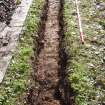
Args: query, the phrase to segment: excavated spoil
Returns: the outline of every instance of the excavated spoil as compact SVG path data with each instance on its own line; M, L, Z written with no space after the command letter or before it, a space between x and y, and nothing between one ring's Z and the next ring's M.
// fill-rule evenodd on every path
M15 8L16 8L16 5L15 0L0 0L0 22L4 22L5 21L8 25L11 19L11 17Z
M49 0L48 2L47 0L43 10L43 14L41 18L42 21L41 22L40 28L38 33L39 37L38 36L38 41L37 58L36 63L34 63L35 68L34 69L34 80L36 83L35 87L32 87L29 91L27 99L27 104L30 105L73 105L73 91L70 86L70 83L68 82L66 69L67 59L67 54L65 53L63 48L60 47L62 47L63 35L64 35L63 28L63 0Z

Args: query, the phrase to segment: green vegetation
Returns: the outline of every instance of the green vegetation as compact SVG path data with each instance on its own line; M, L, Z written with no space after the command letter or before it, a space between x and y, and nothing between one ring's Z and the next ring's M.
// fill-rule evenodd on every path
M21 36L17 50L15 54L14 53L14 58L12 59L11 64L7 73L3 82L0 86L0 105L16 105L17 102L19 104L17 105L22 105L22 103L20 103L19 97L24 97L25 93L30 82L30 79L29 79L32 68L30 60L30 58L33 54L33 40L31 36L33 36L33 34L36 34L38 29L38 24L40 20L40 14L43 6L44 0L33 0L33 4L30 9L29 14L26 21L25 25L26 25L24 33Z
M104 29L105 23L104 19L100 19L99 17L101 12L104 12L105 12L105 11L102 11L96 10L94 3L94 1L88 0L81 0L80 6L80 10L82 14L82 16L83 28L86 36L85 37L85 41L86 41L85 45L82 45L79 38L79 34L77 18L76 13L75 3L71 0L65 0L65 7L64 5L65 10L64 11L65 21L67 25L67 29L65 33L65 37L66 51L70 57L70 58L68 61L68 65L67 67L70 72L69 77L70 82L71 80L71 85L76 92L77 94L75 97L76 101L76 105L101 105L105 104L105 63L104 65L105 59L105 51L104 53L105 47L104 48L105 43L105 31Z
M16 3L17 5L21 3L21 0L16 0Z

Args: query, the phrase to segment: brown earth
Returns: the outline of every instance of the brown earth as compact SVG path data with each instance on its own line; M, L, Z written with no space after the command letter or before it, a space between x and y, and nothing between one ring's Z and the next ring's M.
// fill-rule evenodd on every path
M43 15L41 18L42 22L41 23L41 27L40 27L38 35L39 35L38 42L38 48L37 61L34 65L35 67L34 74L35 72L34 78L36 82L36 86L31 88L28 95L27 102L28 105L73 105L73 101L72 101L74 97L72 95L72 90L66 77L65 67L67 58L64 53L60 47L61 47L61 43L63 36L63 19L63 0L48 0L50 1L46 1L46 4L43 11ZM63 54L61 53L63 52Z

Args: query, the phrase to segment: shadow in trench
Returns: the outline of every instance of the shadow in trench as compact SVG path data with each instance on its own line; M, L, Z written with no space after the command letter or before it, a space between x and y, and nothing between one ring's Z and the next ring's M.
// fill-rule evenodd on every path
M64 39L65 35L64 34L64 25L65 27L64 22L64 14L63 16L64 10L64 0L61 0L60 4L61 2L59 13L59 17L58 17L60 29L59 33L60 39L60 48L59 53L60 59L59 63L60 67L59 74L60 80L58 85L55 91L55 95L54 97L58 100L60 100L61 105L74 105L75 103L75 98L74 100L75 93L72 87L71 88L71 84L69 80L68 79L68 72L66 66L67 68L67 62L69 58L70 60L70 58L66 52L65 51L64 42L65 44Z

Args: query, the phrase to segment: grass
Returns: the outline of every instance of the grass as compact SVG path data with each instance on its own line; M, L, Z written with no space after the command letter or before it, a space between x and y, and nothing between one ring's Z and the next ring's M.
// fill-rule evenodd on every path
M16 3L17 5L21 3L21 0L16 0Z
M24 32L21 36L20 41L19 39L19 44L12 60L10 66L3 82L0 86L0 105L16 105L18 103L18 105L22 105L23 103L18 102L21 101L18 99L23 96L23 95L27 90L28 86L30 82L30 75L32 68L31 64L30 59L33 54L33 37L32 39L33 34L36 34L38 29L38 24L40 20L40 16L44 1L45 0L33 0L33 3L30 9L28 16L26 20L25 26L25 30Z
M80 6L81 16L82 16L83 28L86 36L85 37L85 41L86 41L85 45L82 45L80 41L79 34L77 19L76 20L77 16L75 15L76 11L75 5L73 1L71 0L65 0L65 5L64 16L65 22L67 25L67 29L65 33L65 37L66 51L70 57L69 61L68 59L68 64L67 68L70 72L69 77L70 82L71 80L71 85L76 93L77 93L75 97L76 105L101 105L105 104L105 98L104 100L105 94L105 75L104 70L105 72L104 63L104 59L103 59L105 55L104 50L105 40L104 36L105 32L104 27L105 24L104 19L99 19L100 14L101 12L95 9L95 7L93 1L87 0L81 0Z

